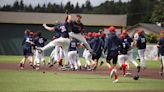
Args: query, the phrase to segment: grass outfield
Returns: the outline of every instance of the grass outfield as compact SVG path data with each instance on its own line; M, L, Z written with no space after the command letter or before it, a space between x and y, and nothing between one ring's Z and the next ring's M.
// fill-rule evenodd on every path
M164 90L163 84L164 86L164 80L143 79L136 81L131 78L127 78L121 77L118 79L120 80L119 83L112 83L112 79L111 81L108 76L91 75L83 74L72 74L62 73L58 73L46 72L44 75L42 72L32 71L34 72L29 71L25 71L19 70L21 71L9 70L0 70L0 92L46 92L71 91L87 91L85 92L92 91L100 91L119 90Z
M71 91L78 92L83 91L87 92L92 91L99 91L99 92L115 90L117 91L128 90L161 90L161 92L164 90L163 84L164 86L164 80L151 79L147 79L141 78L137 81L133 80L132 78L126 77L120 77L119 75L119 83L114 84L114 83L111 82L114 81L110 79L109 76L92 75L84 74L72 74L68 73L52 72L46 72L44 75L41 71L37 71L17 70L5 70L1 69L0 72L0 92L53 92L66 91L73 92ZM23 56L0 56L0 63L19 63ZM155 62L147 61L147 66L150 68L155 68L159 69L159 64L161 63L154 61ZM48 59L47 57L46 60Z

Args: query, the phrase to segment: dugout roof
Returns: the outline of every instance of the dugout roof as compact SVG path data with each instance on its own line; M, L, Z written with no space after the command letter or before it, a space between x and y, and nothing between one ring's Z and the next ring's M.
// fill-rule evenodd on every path
M66 14L62 13L40 13L18 12L2 12L1 10L0 15L0 23L12 23L29 24L41 24L45 23L50 24L54 24L56 20L57 21L64 21L66 16ZM82 16L82 23L83 21L84 25L91 26L127 26L127 15L111 15L95 14L81 14ZM75 19L75 15L77 14L70 14L72 15L72 19Z

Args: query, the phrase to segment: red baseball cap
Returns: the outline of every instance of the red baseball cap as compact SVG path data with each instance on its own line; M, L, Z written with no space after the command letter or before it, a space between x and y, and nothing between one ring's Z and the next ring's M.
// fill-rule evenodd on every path
M88 37L92 37L93 36L92 32L88 32Z
M107 34L103 33L102 32L101 37L106 37L106 35Z
M162 32L160 33L164 33L164 29L160 31Z
M123 30L122 33L124 35L125 35L129 32L127 30Z
M115 29L117 29L113 26L111 26L107 29L112 33L115 33Z

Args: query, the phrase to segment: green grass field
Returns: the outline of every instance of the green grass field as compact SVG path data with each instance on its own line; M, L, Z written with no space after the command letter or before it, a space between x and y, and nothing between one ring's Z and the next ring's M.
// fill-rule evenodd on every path
M136 81L131 78L127 77L119 77L119 83L112 83L112 80L108 77L110 76L93 75L83 74L72 74L68 73L52 72L46 72L44 75L41 71L37 71L17 70L8 70L6 69L2 70L1 68L0 73L0 92L51 92L68 91L72 92L73 91L77 92L78 91L86 91L84 92L93 91L100 91L100 92L104 91L117 90L115 91L130 90L161 90L161 92L164 91L164 80L150 79L139 78L141 79L137 81ZM0 56L0 63L17 63L21 60L22 56ZM156 62L148 61L147 64L150 68L159 68L159 62Z

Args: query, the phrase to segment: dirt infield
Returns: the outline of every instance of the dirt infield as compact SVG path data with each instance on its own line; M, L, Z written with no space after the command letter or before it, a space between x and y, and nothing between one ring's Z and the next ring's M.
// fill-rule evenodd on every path
M83 69L76 71L64 71L58 70L60 69L56 66L55 66L51 68L41 66L40 70L38 71L40 72L44 72L42 71L49 72L57 72L68 73L83 74L93 74L105 76L108 76L109 74L107 67L98 67L97 70L92 71L88 71ZM155 69L145 69L147 70L142 71L144 70L141 70L140 77L142 78L157 79L163 80L164 78L164 76L161 77L159 73L159 70ZM18 64L12 63L0 63L0 67L1 71L3 69L16 70L20 70L20 68ZM136 74L136 69L133 68L128 71L127 72L132 74L128 75L129 76L135 76ZM37 70L35 70L27 64L26 65L24 70L35 71ZM120 70L118 70L119 77L120 76L122 75L122 71Z

